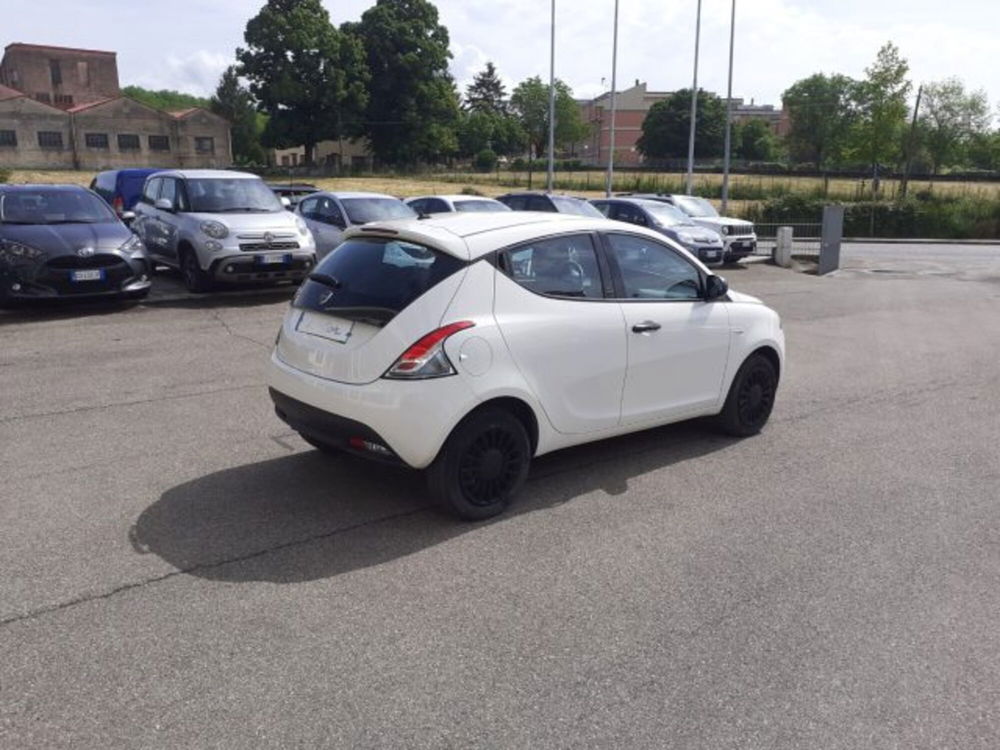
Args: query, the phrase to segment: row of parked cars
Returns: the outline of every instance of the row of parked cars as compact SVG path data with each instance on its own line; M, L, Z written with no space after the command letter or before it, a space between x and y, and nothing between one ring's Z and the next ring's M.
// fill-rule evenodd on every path
M0 185L0 302L63 296L118 296L138 299L149 293L154 273L160 265L178 270L188 290L201 293L225 284L302 282L325 256L342 242L346 229L378 221L426 217L450 213L521 211L559 213L595 218L608 218L651 229L675 241L709 266L737 259L753 251L756 243L752 223L720 217L704 199L675 195L630 195L591 201L574 197L528 192L510 193L495 199L472 195L419 196L403 200L385 194L322 191L310 185L269 185L256 175L231 171L131 169L100 173L87 189L78 186Z

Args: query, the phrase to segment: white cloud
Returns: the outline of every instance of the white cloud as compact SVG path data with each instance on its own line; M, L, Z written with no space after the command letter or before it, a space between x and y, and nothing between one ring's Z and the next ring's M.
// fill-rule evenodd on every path
M131 78L137 85L153 89L169 89L202 96L210 96L214 93L222 73L233 61L232 57L223 53L204 50L198 50L186 56L168 55L162 68Z

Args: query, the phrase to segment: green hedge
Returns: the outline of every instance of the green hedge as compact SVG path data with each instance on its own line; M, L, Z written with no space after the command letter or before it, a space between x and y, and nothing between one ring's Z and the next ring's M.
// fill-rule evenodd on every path
M851 237L958 239L1000 239L1000 200L981 197L942 197L923 192L900 201L857 202L845 204L844 236ZM753 206L745 213L745 217L759 223L804 222L820 222L825 201L820 199L800 196L781 196Z
M12 174L11 170L3 168L0 168L0 184L5 183L9 181Z

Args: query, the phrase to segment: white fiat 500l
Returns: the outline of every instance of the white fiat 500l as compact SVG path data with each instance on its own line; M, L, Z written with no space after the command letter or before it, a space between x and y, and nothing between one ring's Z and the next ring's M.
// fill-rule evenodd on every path
M284 319L270 362L269 383L277 414L311 444L324 451L346 451L426 471L431 495L464 518L484 518L502 511L526 479L531 458L565 447L700 416L716 415L721 429L741 437L758 433L771 413L784 357L784 338L778 315L755 298L732 291L686 251L658 233L605 220L551 214L508 212L446 215L429 219L384 222L347 230L344 242L324 259L299 290Z

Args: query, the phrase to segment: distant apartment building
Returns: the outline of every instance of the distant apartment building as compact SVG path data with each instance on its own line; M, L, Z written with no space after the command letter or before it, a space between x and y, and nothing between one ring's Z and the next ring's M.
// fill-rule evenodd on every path
M314 154L314 166L334 172L353 170L358 171L369 170L373 164L367 139L324 140L316 144ZM298 146L285 149L272 149L269 153L269 162L272 166L291 168L305 166L305 146Z
M669 91L649 91L646 83L636 80L633 87L616 93L615 138L615 163L622 166L640 166L643 160L636 147L642 132L642 124L651 107L657 102L664 100L674 93ZM611 142L611 92L606 92L591 100L578 100L583 120L591 126L591 132L587 139L573 146L573 155L587 163L598 164L606 163ZM773 105L757 105L751 100L750 105L735 96L732 100L734 122L741 122L751 119L763 119L779 135L786 134L788 123L783 110L776 110Z
M229 122L201 107L172 113L160 111L121 95L115 52L14 43L7 46L0 64L0 167L47 169L99 169L129 167L226 167L232 164Z

